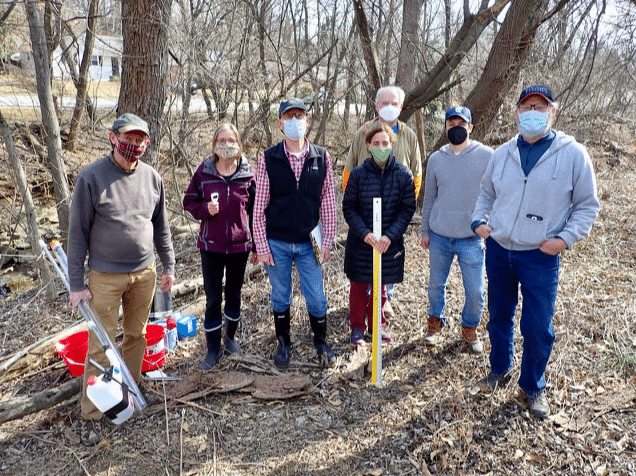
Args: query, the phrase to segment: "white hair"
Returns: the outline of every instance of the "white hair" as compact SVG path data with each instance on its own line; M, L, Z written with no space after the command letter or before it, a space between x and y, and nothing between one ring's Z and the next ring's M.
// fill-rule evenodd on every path
M383 94L388 92L392 93L397 97L400 104L404 103L405 96L405 92L401 87L397 86L387 86L379 88L376 94L375 102L378 103Z

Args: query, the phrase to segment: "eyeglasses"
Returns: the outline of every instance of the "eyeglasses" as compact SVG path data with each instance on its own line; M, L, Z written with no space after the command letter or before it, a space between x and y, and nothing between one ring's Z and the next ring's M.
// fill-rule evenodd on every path
M519 111L522 112L527 112L533 109L539 112L543 113L547 111L549 107L549 105L545 103L540 103L542 104L534 104L530 105L526 104L523 104L519 106Z
M294 113L292 112L286 112L286 113L282 115L281 120L290 120L294 118L298 119L299 120L304 120L307 116L307 114L303 111L298 111Z

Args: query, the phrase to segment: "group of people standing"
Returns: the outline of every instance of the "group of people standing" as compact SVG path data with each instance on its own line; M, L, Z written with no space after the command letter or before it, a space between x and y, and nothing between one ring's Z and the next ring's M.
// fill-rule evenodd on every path
M549 87L538 85L523 90L514 111L520 134L496 150L470 139L473 126L471 110L462 106L451 107L445 114L445 128L449 143L430 156L427 166L420 246L430 253L429 306L425 344L438 345L447 320L445 313L445 289L452 261L457 255L465 291L460 332L472 354L484 351L477 331L485 302L487 274L491 372L478 383L490 391L506 379L513 365L514 318L520 286L522 298L521 329L524 340L519 386L527 397L529 412L540 418L548 416L544 374L555 337L552 325L559 274L559 254L587 235L599 211L593 166L585 148L571 137L551 129L558 106ZM230 124L220 124L213 134L213 154L199 165L186 191L182 205L201 224L198 239L206 300L204 324L206 351L199 368L210 371L225 353L242 352L235 335L241 318L241 290L247 261L263 263L268 275L277 347L273 360L279 368L289 367L291 354L290 330L293 265L297 269L318 359L328 368L336 364L336 355L327 341L327 301L323 286L322 265L328 260L338 225L333 170L329 152L305 138L309 120L307 104L294 97L280 103L277 123L284 140L261 153L256 172L245 157L237 128ZM160 287L167 292L174 281L175 258L166 213L163 183L157 171L139 161L149 143L147 122L129 113L115 120L109 136L113 153L82 169L76 180L69 233L69 269L72 306L88 298L114 338L120 305L123 309L124 359L136 381L140 380L146 325L155 287L154 244L164 267ZM346 245L344 270L350 281L349 303L350 343L363 346L366 331L372 332L373 249L382 255L381 328L378 332L384 342L392 340L385 327L394 284L403 281L405 257L404 234L414 214L422 176L421 156L416 134L399 119L405 93L396 86L380 88L376 97L377 118L364 124L354 135L344 170L342 211L349 228ZM82 401L81 441L88 446L100 442L99 412L86 396L86 379L97 370L87 364ZM98 340L91 334L87 358L108 365ZM380 239L373 234L373 198L381 198L382 222ZM84 283L84 261L88 253L89 281ZM321 241L313 245L311 234Z

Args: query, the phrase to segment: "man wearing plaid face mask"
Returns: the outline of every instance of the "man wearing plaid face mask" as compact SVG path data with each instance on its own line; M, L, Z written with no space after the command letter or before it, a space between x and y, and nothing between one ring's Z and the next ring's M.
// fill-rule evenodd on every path
M170 289L174 280L175 260L168 219L164 202L164 188L161 176L150 166L140 161L149 143L148 123L133 114L125 114L115 120L108 137L113 149L111 154L88 165L77 176L71 208L68 248L68 263L71 292L70 301L75 308L82 299L90 301L112 339L116 336L120 304L123 309L123 358L133 378L140 384L142 360L146 346L145 332L155 288L156 278L154 245L164 267L160 285L164 292ZM103 415L86 395L87 378L100 372L87 362L91 358L106 368L109 364L99 341L90 331L81 403L80 440L89 447L101 441L100 420ZM85 261L88 252L89 273L88 286L84 283Z

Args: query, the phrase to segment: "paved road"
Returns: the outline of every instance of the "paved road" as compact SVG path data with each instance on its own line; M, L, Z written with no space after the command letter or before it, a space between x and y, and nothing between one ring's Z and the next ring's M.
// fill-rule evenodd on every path
M8 96L0 96L0 107L7 108L39 108L39 101L37 96L19 95L12 95ZM117 99L101 98L91 98L98 109L114 109L117 105ZM201 95L192 97L190 108L190 112L206 112L206 107ZM75 97L62 97L61 107L72 109L75 104ZM172 104L172 109L177 111L181 109L181 100L175 100Z

